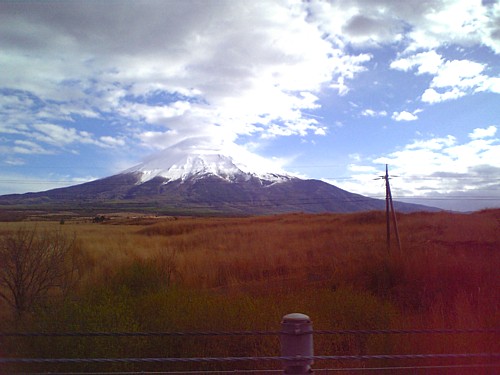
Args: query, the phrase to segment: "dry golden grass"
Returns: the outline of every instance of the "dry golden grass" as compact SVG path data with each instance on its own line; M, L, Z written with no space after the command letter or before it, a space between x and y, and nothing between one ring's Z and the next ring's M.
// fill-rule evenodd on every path
M40 228L60 229L77 235L86 254L86 274L70 305L54 301L54 308L47 308L45 317L35 317L32 323L48 330L47 321L68 321L65 329L75 329L71 316L80 316L81 322L85 321L81 304L93 306L102 313L92 319L92 329L141 330L236 330L275 329L284 313L299 311L311 315L317 329L412 328L452 328L499 327L500 210L492 210L472 214L422 213L398 215L402 247L400 253L394 243L388 254L385 239L385 216L380 212L353 214L295 214L242 218L206 218L150 219L129 221L118 219L101 224L37 222ZM401 337L354 337L318 338L315 352L322 354L404 353L498 351L498 342L492 334ZM228 345L238 354L203 344L175 345L177 351L159 352L148 344L142 344L140 351L148 356L186 356L196 349L195 355L277 355L276 343L260 340ZM4 233L26 224L7 223L1 227ZM91 323L80 323L80 329Z
M500 237L498 217L494 210L476 214L420 213L398 216L403 250L400 254L393 242L390 254L386 252L384 214L380 212L342 215L325 214L321 215L298 214L243 218L181 218L177 220L148 220L145 225L123 225L119 220L105 224L61 224L51 222L31 223L3 223L2 232L13 230L20 225L35 225L41 229L55 229L77 234L86 255L88 282L109 278L122 266L138 260L157 258L163 253L175 257L177 283L186 287L219 290L226 292L266 293L274 289L310 286L334 288L345 285L368 291L380 296L396 298L395 303L412 309L428 308L432 302L451 303L461 293L478 302L489 295L482 288L491 288L497 280Z

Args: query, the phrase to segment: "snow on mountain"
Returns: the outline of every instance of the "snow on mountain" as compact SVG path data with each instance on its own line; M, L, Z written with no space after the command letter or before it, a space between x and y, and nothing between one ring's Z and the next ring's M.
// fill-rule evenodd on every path
M228 180L232 180L235 176L245 174L233 163L231 158L218 154L194 154L183 156L170 163L162 158L151 159L142 163L137 166L126 171L126 173L137 172L141 173L140 183L148 181L156 177L162 177L170 181L179 180L185 181L186 179L197 176L208 175L213 175Z
M200 147L199 140L194 148L192 140L188 140L175 145L151 156L142 163L123 172L123 174L132 173L140 173L140 179L139 184L146 182L156 177L162 177L169 181L166 182L181 180L184 181L191 178L198 178L204 176L216 176L230 182L238 180L248 180L253 177L276 183L290 180L293 177L282 171L272 171L270 167L266 169L265 163L260 163L258 168L249 167L245 162L236 160L233 156L222 154L220 149L211 147Z
M0 196L0 207L28 206L37 211L54 210L68 211L68 207L91 212L106 210L115 211L144 210L148 212L155 211L170 215L185 214L193 215L222 214L238 215L295 212L319 213L326 212L354 212L386 209L384 201L351 193L322 181L298 178L280 170L279 165L249 152L241 146L218 147L214 142L205 142L201 139L189 139L152 156L142 163L119 174L77 185L41 192ZM396 209L408 212L438 209L418 205L395 202Z

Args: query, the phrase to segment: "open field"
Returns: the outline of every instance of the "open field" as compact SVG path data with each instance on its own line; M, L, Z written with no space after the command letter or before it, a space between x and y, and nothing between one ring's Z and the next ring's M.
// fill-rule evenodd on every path
M63 296L55 292L20 319L15 319L6 305L1 305L2 331L219 331L278 330L281 317L289 312L303 312L313 319L315 329L422 329L445 328L499 328L500 210L489 210L470 214L434 213L417 213L398 216L402 247L401 253L395 245L387 252L385 238L385 218L382 212L355 214L295 214L241 218L166 218L119 216L99 224L68 218L62 226L58 221L2 223L0 234L4 236L16 231L19 227L61 231L70 235L76 234L81 255L79 262L80 279L71 291ZM215 356L279 356L279 344L276 337L176 338L64 338L4 339L4 356L53 357L192 357ZM469 353L499 353L498 333L444 335L343 335L315 337L315 355L362 354ZM162 370L166 368L156 365L82 365L77 370L91 371L135 369ZM381 361L353 363L330 363L330 367L347 366L357 367L389 365ZM390 365L424 365L449 364L446 360L428 360L413 362L391 362ZM187 365L169 365L168 369L190 369ZM41 369L76 370L60 365ZM238 364L238 368L256 368L254 364ZM24 371L36 369L23 365L14 369ZM486 358L473 361L491 364L493 360ZM203 369L222 369L221 365L212 365ZM468 364L471 360L463 359L452 363ZM268 368L273 364L258 364Z

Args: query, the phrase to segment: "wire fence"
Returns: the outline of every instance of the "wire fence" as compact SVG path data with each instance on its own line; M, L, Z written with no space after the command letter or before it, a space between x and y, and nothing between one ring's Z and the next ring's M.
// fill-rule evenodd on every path
M382 359L437 359L476 358L500 359L500 353L448 353L442 354L402 354L358 355L308 356L295 355L297 356L271 356L249 357L209 357L171 358L0 358L0 364L17 363L33 363L37 364L50 363L211 363L234 362L262 362L277 361L281 362L294 361L314 361L323 360L344 361Z
M196 331L178 332L174 331L166 332L0 332L0 337L171 337L194 336L275 336L283 334L288 334L287 332L277 331L264 331L254 330L252 331ZM500 333L500 328L468 328L466 329L378 329L356 330L313 330L309 332L315 335L368 335L381 334L385 335L402 334L461 334Z
M100 372L95 371L77 372L2 372L2 366L15 364L20 365L75 364L218 364L225 363L234 364L246 362L253 363L315 363L324 361L335 362L338 366L327 368L318 368L314 370L315 374L341 372L371 372L384 371L403 372L420 370L425 371L442 371L491 370L500 369L500 353L482 353L432 353L410 354L366 354L344 355L303 355L299 354L275 356L195 357L179 358L138 358L134 357L114 358L0 358L0 373L21 375L52 374L80 375L87 374L193 374L234 373L249 374L283 373L283 370L274 369L208 370L210 369L178 371L126 371L118 372L114 371ZM22 338L67 337L71 338L84 337L101 338L108 337L211 337L232 336L238 337L247 336L279 336L283 340L288 340L287 336L291 337L321 335L447 335L470 334L500 334L500 328L435 329L391 329L343 330L314 330L309 328L299 331L295 330L291 331L284 330L276 331L239 331L227 332L205 331L181 332L0 332L0 338ZM392 361L425 360L481 360L477 363L453 363L396 365ZM375 361L386 361L385 366L345 366L345 362L358 362Z
M385 374L389 371L410 371L415 372L421 370L427 372L433 370L465 370L470 371L480 369L484 369L493 370L499 366L488 364L462 364L460 365L446 365L424 366L404 366L370 367L356 367L334 368L318 368L313 371L318 375L323 374L345 372L350 372L359 373L363 372L370 373L383 371ZM106 375L135 375L139 374L160 375L176 375L183 374L187 375L224 374L282 374L284 370L267 369L269 370L246 370L219 370L213 371L209 370L199 371L150 371L132 372L128 371L112 372L59 372L55 373L45 372L16 373L16 375Z

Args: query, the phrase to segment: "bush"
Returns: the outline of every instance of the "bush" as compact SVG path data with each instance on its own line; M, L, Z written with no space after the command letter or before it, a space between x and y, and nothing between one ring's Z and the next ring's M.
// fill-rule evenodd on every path
M75 236L68 236L61 231L47 232L39 232L35 229L20 228L16 232L4 234L0 239L0 296L14 311L18 318L44 300L51 292L58 291L66 294L76 281L79 273L78 264L80 253Z

